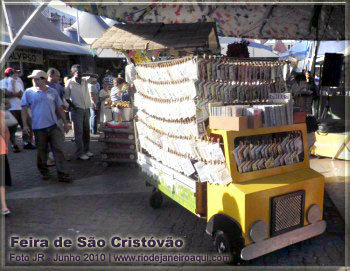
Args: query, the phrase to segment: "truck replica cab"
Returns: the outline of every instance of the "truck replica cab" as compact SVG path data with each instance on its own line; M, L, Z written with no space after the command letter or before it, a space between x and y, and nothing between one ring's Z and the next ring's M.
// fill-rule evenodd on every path
M326 222L322 219L323 215L324 177L310 168L308 155L306 125L302 124L238 131L211 130L211 136L220 138L224 144L224 149L227 166L231 174L233 182L226 186L207 183L207 226L206 231L215 238L216 251L224 253L232 253L234 257L249 260L323 233L326 228Z

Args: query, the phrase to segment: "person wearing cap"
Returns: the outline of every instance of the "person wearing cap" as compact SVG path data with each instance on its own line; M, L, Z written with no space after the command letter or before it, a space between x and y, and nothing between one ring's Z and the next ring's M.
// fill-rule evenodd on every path
M10 104L9 110L16 119L18 123L22 129L22 137L24 146L22 147L25 149L36 149L31 142L32 137L32 133L26 134L23 133L23 124L21 116L21 99L24 90L24 86L22 80L18 76L20 71L9 67L5 69L5 73L6 79L5 84L6 88L5 92L5 96L8 100ZM15 133L17 129L17 125L16 127L11 127L10 134L11 132L10 138L11 144L12 142L14 152L20 151L16 141Z
M88 84L94 83L98 80L92 76L83 77L81 65L76 64L71 67L72 78L67 81L65 87L65 97L70 104L72 120L74 125L74 133L76 148L76 153L77 159L83 160L87 160L94 155L90 150L90 114L91 102Z
M63 105L57 91L47 86L46 82L47 78L47 73L41 70L33 70L32 74L27 77L32 79L33 87L26 89L21 101L24 130L25 134L29 132L28 121L28 110L30 107L32 114L32 128L34 132L36 144L38 149L37 154L37 166L43 177L43 179L47 179L51 178L47 165L48 145L49 143L55 157L58 180L62 182L70 182L70 177L66 172L64 155L63 151L64 139L62 132L57 125L58 122L57 113L62 117L65 133L69 130L63 109Z

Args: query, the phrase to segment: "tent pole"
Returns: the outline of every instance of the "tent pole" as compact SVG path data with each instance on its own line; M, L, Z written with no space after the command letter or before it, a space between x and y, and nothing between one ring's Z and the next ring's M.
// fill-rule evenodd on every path
M76 13L77 27L77 40L79 44L81 43L80 38L80 33L79 18L79 11L77 8Z
M0 1L2 2L2 6L3 10L6 23L10 39L11 43L12 42L14 38L10 22L9 21L8 15L5 2L4 1Z
M315 77L315 73L316 71L315 67L317 58L318 50L319 50L320 42L318 39L316 42L315 51L312 63L311 70L311 71L313 78Z
M41 2L34 12L31 15L26 21L23 25L18 32L18 33L14 39L11 43L7 48L3 54L0 61L0 70L2 70L5 66L5 64L8 59L19 43L23 36L26 30L33 24L34 20L45 8L51 0L48 1L42 2Z

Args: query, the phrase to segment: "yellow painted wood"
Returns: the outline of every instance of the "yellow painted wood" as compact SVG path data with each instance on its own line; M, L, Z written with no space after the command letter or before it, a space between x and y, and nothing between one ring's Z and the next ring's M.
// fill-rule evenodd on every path
M235 139L240 137L260 135L267 134L284 132L295 131L301 131L302 133L304 149L305 150L307 149L307 141L306 124L302 122L301 124L297 124L285 126L281 126L265 128L253 129L249 129L241 131L213 130L209 133L222 136L224 144L224 149L226 160L227 167L230 173L234 183L239 183L259 178L281 174L292 171L300 169L304 169L309 168L309 158L306 151L304 151L304 158L303 162L296 164L285 166L262 170L245 173L239 173L236 164L234 156L232 152L234 149L234 143Z
M236 220L241 226L246 245L251 243L249 235L249 228L255 221L260 220L265 221L270 231L270 206L272 197L279 196L301 190L305 191L304 225L307 225L306 214L308 208L313 204L319 205L323 213L324 176L311 169L307 152L307 133L305 124L294 124L294 125L255 129L250 129L242 131L209 130L209 134L222 136L227 166L234 181L227 186L220 185L216 185L208 183L207 190L207 221L217 214L224 214ZM297 164L275 168L240 174L237 169L233 153L235 138L239 137L259 135L300 130L302 132L304 151L304 161Z
M251 224L258 220L262 220L267 224L270 230L270 203L272 197L283 195L301 190L305 190L305 206L304 213L306 218L306 211L312 204L316 204L320 206L323 213L323 204L324 176L309 168L307 169L300 169L277 175L255 179L241 183L232 183L227 186L208 184L207 188L208 198L208 210L207 217L208 221L216 214L221 213L233 218L241 225L245 242L245 246L252 242L249 237L249 228ZM305 217L304 225L308 224Z
M345 133L316 133L316 141L314 145L311 149L311 154L326 157L341 159L346 160L350 160L350 135Z

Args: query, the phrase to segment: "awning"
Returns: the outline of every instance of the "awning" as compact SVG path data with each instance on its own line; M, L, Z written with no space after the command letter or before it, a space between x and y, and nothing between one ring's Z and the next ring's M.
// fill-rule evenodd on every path
M192 1L187 2L161 3L161 1L148 0L140 2L133 1L129 2L113 0L106 3L106 1L98 1L95 3L79 1L63 0L67 4L90 13L110 18L120 22L131 23L164 23L168 24L175 23L216 22L218 36L225 36L246 38L267 39L275 39L314 40L318 38L319 40L345 40L345 5L341 4L330 4L318 5L311 2L308 4L299 4L289 5L279 1L272 1L275 5L267 4L233 4L220 4L212 4L213 2L208 0L204 0L197 3ZM316 35L316 25L318 25L319 33L318 37Z
M219 43L216 31L216 27L215 23L198 23L176 24L148 23L150 24L117 24L109 29L98 39L91 45L93 49L103 48L104 49L127 50L164 50L169 49L178 50L194 48L195 49L201 48L205 49L209 49L213 51L218 51L219 47Z
M89 46L84 47L76 44L59 41L24 35L20 42L19 42L18 46L28 47L32 48L50 50L75 55L92 55ZM6 46L10 45L10 39L8 33L2 33L0 43L2 45L6 45Z

